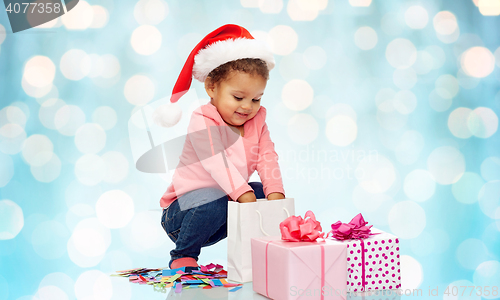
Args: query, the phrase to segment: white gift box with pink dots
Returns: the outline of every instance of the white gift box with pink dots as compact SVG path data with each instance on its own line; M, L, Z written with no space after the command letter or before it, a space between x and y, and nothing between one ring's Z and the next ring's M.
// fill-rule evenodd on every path
M400 259L399 250L399 239L393 235L374 228L370 231L377 234L365 239L351 240L342 241L347 244L347 290L350 292L360 292L372 290L378 290L397 289L401 287Z

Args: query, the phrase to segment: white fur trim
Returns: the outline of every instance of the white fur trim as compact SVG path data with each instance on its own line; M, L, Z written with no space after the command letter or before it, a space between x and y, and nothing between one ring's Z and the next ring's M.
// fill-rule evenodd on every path
M199 51L194 59L193 74L194 78L202 82L204 82L210 72L217 67L230 61L245 58L260 58L266 62L269 70L274 69L275 63L273 55L267 44L262 41L254 39L238 38L236 39L229 39L216 42Z

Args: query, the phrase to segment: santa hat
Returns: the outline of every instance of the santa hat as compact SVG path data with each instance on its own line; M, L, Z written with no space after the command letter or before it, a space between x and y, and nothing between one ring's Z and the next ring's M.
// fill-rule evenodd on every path
M228 24L220 27L210 33L201 40L190 53L174 86L170 100L171 103L175 103L189 90L193 77L199 81L204 82L210 72L219 66L228 62L244 58L258 58L265 61L269 70L273 69L275 65L273 54L265 42L254 39L252 35L244 28L240 26L232 24ZM170 103L159 107L153 116L156 123L162 126L169 127L174 125L180 120L180 108L175 108Z

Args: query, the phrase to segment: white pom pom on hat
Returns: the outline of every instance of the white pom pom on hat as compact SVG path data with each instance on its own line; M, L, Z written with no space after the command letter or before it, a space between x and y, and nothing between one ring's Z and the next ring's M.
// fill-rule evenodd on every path
M268 46L265 42L254 39L252 35L244 28L238 25L232 24L227 24L218 28L206 36L197 44L188 57L174 86L170 100L171 103L175 103L189 90L193 77L199 81L204 82L210 72L221 65L234 60L245 58L258 58L265 61L269 70L273 69L275 65L275 61L272 53ZM168 127L175 125L180 119L182 111L167 104L159 107L155 110L153 119L157 125Z

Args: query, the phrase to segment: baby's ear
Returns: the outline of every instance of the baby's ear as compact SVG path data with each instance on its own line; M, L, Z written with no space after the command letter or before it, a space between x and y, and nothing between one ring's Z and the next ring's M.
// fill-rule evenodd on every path
M212 98L213 98L214 91L215 89L215 85L211 79L210 77L207 77L204 83L205 85L205 89L208 95Z

